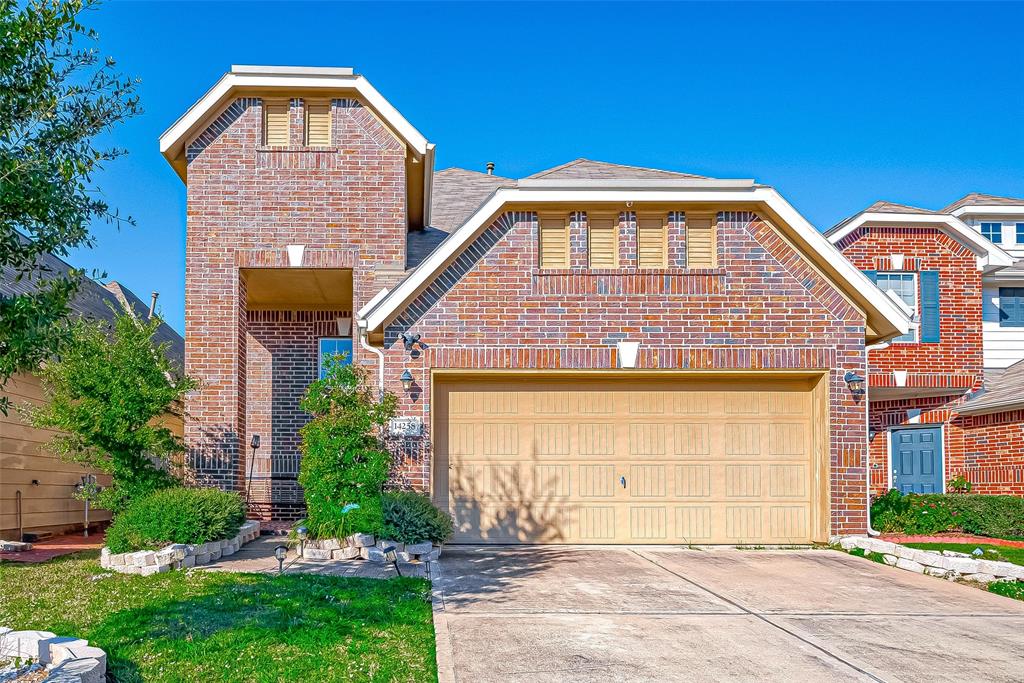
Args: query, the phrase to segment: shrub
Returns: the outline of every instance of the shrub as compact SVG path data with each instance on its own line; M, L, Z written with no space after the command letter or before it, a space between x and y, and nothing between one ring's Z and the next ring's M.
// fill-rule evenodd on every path
M401 491L384 493L382 501L383 505L384 527L383 534L389 538L402 543L415 543L429 541L435 544L441 544L450 538L453 532L453 522L450 515L434 506L426 495L418 493Z
M106 542L112 554L157 548L168 543L181 543L198 544L232 537L236 535L245 518L243 501L238 494L214 489L192 489L179 487L157 491L136 500L117 516L107 531Z
M873 526L881 531L910 534L931 534L952 530L983 536L1002 538L1015 538L1024 537L1024 499L1011 496L948 494L904 494L894 489L873 501L871 509Z
M300 431L302 456L299 481L303 488L307 511L306 525L311 538L337 538L353 532L380 533L383 525L381 497L392 459L378 437L378 432L395 414L396 398L386 392L378 402L376 391L367 386L365 370L359 366L342 365L339 357L328 361L325 378L312 382L299 406L313 417ZM345 509L352 504L359 505L346 514Z

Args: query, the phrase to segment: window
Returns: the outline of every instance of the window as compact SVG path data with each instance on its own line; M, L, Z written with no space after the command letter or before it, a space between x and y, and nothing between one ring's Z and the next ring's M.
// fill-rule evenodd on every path
M999 321L1000 327L1024 327L1024 287L1001 287L999 290Z
M619 232L619 223L618 216L607 216L587 215L589 239L589 262L591 268L618 268Z
M1016 244L1020 246L1024 246L1024 223L1016 223L1015 232Z
M982 235L994 243L1002 243L1002 223L998 222L983 222L981 225L981 229Z
M714 268L717 264L716 221L714 216L686 215L686 244L687 268Z
M540 268L564 269L569 267L569 234L566 217L561 215L541 215L540 220Z
M352 363L353 342L351 338L319 338L318 366L318 378L322 379L325 377L326 361L335 355L344 354L345 358L341 361L342 365L348 365Z
M331 145L331 107L329 102L309 102L305 104L306 115L305 130L306 138L305 145L315 147L327 147Z
M274 147L288 147L289 141L290 108L288 101L268 101L264 100L264 145Z
M920 316L918 301L916 274L903 272L879 272L876 276L876 284L880 289L907 306L912 314L912 321L915 323L907 334L894 338L893 342L908 342L912 343L917 341L917 326Z
M667 268L667 225L665 216L639 216L637 237L638 243L638 268Z

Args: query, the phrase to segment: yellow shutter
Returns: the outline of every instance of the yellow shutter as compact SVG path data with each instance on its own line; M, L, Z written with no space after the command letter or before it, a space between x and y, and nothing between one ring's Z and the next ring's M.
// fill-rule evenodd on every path
M716 222L714 216L696 216L686 215L686 240L687 268L713 268L717 266Z
M638 216L638 268L667 268L667 231L666 218L662 216Z
M331 110L330 103L306 103L306 146L327 147L331 145Z
M590 268L618 268L619 232L618 216L598 216L588 215L589 245Z
M569 246L567 222L565 216L540 216L540 268L569 268Z
M285 101L273 102L264 101L264 142L265 146L284 147L289 146L290 110L289 103Z

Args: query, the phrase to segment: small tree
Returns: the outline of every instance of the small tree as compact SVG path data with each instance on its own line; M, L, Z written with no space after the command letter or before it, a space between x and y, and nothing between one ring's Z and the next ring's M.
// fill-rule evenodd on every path
M58 457L112 474L112 485L97 496L96 504L117 513L137 496L177 483L165 466L171 457L184 451L183 442L166 427L154 422L197 384L173 367L166 354L168 343L156 345L153 338L162 321L158 317L142 323L127 313L117 314L112 328L106 323L78 321L71 324L71 340L60 356L44 366L40 374L47 402L24 411L33 426L60 431L47 445Z
M396 397L387 392L378 403L375 391L367 385L365 369L358 366L341 364L342 356L327 360L325 378L312 382L299 406L313 417L301 430L303 456L300 467L299 482L303 487L307 510L307 527L314 538L337 538L351 531L376 533L383 525L381 494L388 475L391 456L380 440L379 432L396 413Z
M97 219L132 223L109 208L94 182L94 175L107 162L124 154L124 149L96 147L94 139L140 111L134 80L123 78L116 72L113 60L101 58L93 45L98 35L77 21L79 14L96 6L94 0L0 0L0 264L5 276L31 282L17 294L0 296L0 388L16 372L34 371L42 361L54 354L68 338L67 320L69 304L78 288L81 271L49 272L40 266L39 257L49 252L64 257L69 249L93 246L89 225ZM8 399L0 396L0 412L7 413Z

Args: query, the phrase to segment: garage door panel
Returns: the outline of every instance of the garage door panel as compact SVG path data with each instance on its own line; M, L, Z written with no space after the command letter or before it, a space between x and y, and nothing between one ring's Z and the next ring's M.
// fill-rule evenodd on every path
M469 390L454 387L441 394L447 402L447 443L439 444L441 462L446 462L449 500L457 522L456 541L502 543L533 542L566 543L806 543L812 536L815 477L811 394L806 385L780 385L786 388L750 391L708 387L697 390L624 388L616 384L552 387L553 382L540 382L541 388L526 380L499 388L481 383Z

